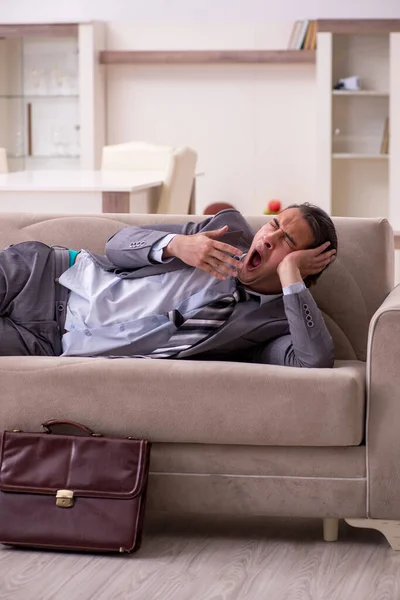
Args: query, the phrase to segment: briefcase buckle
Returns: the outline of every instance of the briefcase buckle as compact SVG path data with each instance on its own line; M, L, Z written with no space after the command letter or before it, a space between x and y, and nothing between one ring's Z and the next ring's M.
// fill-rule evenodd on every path
M59 507L64 508L68 508L73 506L74 502L74 492L70 490L58 490L56 494L56 505Z

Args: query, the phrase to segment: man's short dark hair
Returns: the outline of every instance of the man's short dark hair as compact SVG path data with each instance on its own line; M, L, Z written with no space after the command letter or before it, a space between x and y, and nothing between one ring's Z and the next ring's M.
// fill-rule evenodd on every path
M315 248L320 246L324 243L328 241L331 243L325 251L336 250L337 252L338 242L335 227L331 218L324 210L317 206L306 203L300 204L292 204L286 208L297 208L300 210L302 217L306 220L310 227L314 237L314 241L310 248ZM323 271L314 275L310 275L303 280L307 288L316 283Z

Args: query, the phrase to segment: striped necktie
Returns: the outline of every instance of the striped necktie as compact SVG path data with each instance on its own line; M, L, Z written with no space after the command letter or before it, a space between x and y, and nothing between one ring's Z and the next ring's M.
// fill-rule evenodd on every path
M231 294L224 297L203 307L193 316L186 320L183 317L177 310L173 310L168 313L170 319L178 329L165 344L148 355L152 358L166 358L174 356L181 352L190 348L215 334L224 324L232 314L237 303L246 300L248 295L242 286L238 286L236 290Z

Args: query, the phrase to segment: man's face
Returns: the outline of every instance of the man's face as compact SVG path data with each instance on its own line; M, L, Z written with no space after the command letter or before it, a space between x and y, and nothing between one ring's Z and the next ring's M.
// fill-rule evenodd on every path
M314 241L312 230L298 208L290 208L273 218L256 233L249 250L243 262L243 266L238 277L241 282L250 288L261 293L273 293L281 289L277 268L281 261L290 253L297 250L307 249L313 245Z

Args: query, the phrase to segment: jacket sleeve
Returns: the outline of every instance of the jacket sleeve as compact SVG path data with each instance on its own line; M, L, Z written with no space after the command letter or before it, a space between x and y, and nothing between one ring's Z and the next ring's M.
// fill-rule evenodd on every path
M308 288L300 292L284 296L283 300L290 333L265 344L259 344L246 359L253 362L297 367L320 368L332 368L334 363L334 345L321 313Z
M170 233L192 235L201 231L211 221L212 217L198 223L189 222L183 225L175 224L166 224L155 226L132 226L124 227L113 235L106 243L105 253L108 259L116 266L125 269L132 270L153 264L150 253L154 245L164 237Z

